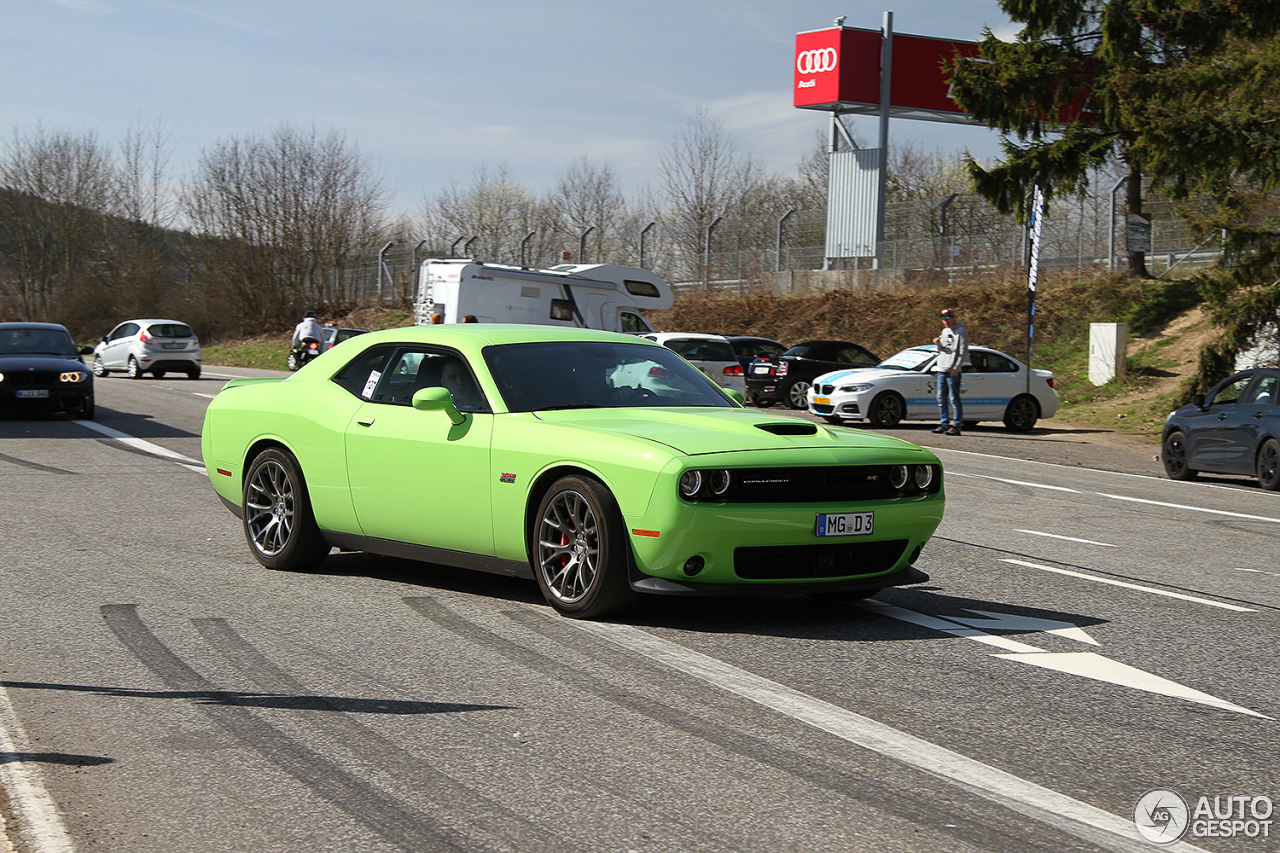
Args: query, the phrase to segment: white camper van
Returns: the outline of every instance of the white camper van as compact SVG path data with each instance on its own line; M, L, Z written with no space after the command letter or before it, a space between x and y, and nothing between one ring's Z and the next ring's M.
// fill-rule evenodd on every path
M469 315L479 322L520 323L589 328L639 334L654 331L638 309L665 310L674 303L670 284L648 270L608 264L562 265L547 270L508 265L483 263L469 259L427 259L422 265L415 311L415 324L429 324L433 314L441 315L445 323L460 323Z

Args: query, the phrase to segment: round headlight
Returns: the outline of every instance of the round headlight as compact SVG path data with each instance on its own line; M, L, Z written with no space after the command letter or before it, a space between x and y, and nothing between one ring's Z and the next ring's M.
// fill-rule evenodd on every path
M923 490L927 489L932 483L934 475L933 466L929 465L917 465L914 471L914 481L917 488Z
M900 490L906 486L909 480L909 472L907 466L903 465L899 465L891 468L890 473L890 483L893 489Z
M703 476L701 471L693 470L685 472L681 477L679 483L679 488L682 495L687 498L693 497L701 490L703 482Z
M731 479L730 472L726 470L711 471L710 478L710 487L712 492L718 496L724 495L731 485Z

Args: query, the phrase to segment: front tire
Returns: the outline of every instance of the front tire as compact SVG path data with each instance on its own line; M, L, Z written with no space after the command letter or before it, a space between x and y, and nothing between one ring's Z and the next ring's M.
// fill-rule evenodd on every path
M136 359L132 356L128 357L126 373L130 379L141 379L144 373Z
M1257 475L1260 485L1263 489L1273 491L1280 490L1280 444L1274 439L1266 439L1260 448L1257 459Z
M555 482L542 499L531 531L530 553L533 571L544 597L559 613L571 618L594 619L618 612L634 602L637 594L629 586L630 546L616 501L610 491L597 481L585 477L567 476Z
M1036 401L1031 395L1023 394L1014 398L1008 405L1003 421L1006 427L1012 431L1019 432L1028 432L1033 428L1039 416L1039 409Z
M791 409L799 410L808 409L807 393L811 386L811 384L808 380L798 379L788 385L784 393L784 400Z
M243 489L243 526L248 544L255 559L267 568L291 571L308 571L314 569L329 553L330 547L323 537L314 518L305 485L296 460L289 454L277 449L268 449L259 454L251 464Z
M103 378L109 375L109 372L106 368L100 356L95 356L92 365L92 371L96 377Z
M874 428L891 428L897 426L905 415L905 402L901 396L892 392L885 392L878 395L872 400L867 414L869 425Z
M1161 459L1167 475L1170 479L1182 481L1194 479L1198 473L1189 467L1188 462L1185 436L1180 431L1173 431L1165 439L1162 446Z

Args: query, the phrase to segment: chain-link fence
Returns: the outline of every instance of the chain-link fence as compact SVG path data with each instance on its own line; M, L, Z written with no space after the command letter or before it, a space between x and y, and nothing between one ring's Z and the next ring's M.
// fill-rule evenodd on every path
M795 210L778 215L719 219L691 232L658 219L627 232L611 234L592 228L578 234L550 231L481 235L353 250L332 271L330 289L354 305L404 305L414 300L422 261L434 257L471 257L481 261L547 268L563 263L612 263L649 268L680 288L744 290L781 272L832 269L873 269L925 272L955 280L1026 266L1029 249L1028 231L977 196L956 195L943 199L889 204L886 211L886 239L879 258L825 258L825 211ZM1060 201L1045 218L1040 254L1040 268L1072 271L1079 276L1126 266L1126 223L1121 201L1092 199ZM1144 204L1151 221L1148 269L1155 275L1182 274L1215 262L1221 257L1221 239L1197 237L1181 217L1184 207L1154 197Z

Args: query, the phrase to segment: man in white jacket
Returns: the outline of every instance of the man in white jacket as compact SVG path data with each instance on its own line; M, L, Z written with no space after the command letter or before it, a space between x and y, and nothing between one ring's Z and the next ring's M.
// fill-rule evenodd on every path
M945 327L933 342L937 347L939 354L935 365L937 398L940 411L940 424L932 432L957 436L961 434L963 419L961 396L962 366L969 363L969 337L966 327L956 320L953 309L947 308L940 312Z

